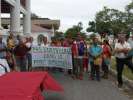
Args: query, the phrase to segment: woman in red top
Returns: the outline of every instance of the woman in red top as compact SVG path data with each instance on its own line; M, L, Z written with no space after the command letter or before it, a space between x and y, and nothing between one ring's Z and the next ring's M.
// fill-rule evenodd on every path
M102 68L104 73L103 78L106 78L107 80L108 76L109 68L111 56L111 48L107 40L104 40L103 43L103 47L102 45L103 51L103 56L102 54L103 58L102 63Z

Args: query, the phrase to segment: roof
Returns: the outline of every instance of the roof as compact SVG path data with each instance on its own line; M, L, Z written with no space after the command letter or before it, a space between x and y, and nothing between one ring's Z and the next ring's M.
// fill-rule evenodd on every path
M31 30L32 33L39 32L43 32L52 33L52 30L47 29L37 25L32 25Z
M37 25L43 27L43 28L52 29L53 26L55 30L59 29L60 25L60 20L52 20L45 18L32 18L31 21L32 26L33 25ZM5 25L10 25L10 18L2 18L1 21L2 19L2 24ZM23 23L23 18L21 18L21 26Z

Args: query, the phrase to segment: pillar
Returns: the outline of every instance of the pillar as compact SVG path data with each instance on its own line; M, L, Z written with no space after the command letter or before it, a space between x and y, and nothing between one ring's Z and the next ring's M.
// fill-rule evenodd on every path
M11 15L10 13L11 20L11 22L10 25L11 23L10 27L10 31L15 33L17 33L15 34L20 33L20 0L14 0L16 1L14 6L11 7Z
M25 4L26 14L24 15L23 26L23 33L26 34L30 34L31 32L31 1L29 0L25 0L26 4L25 2L26 6Z

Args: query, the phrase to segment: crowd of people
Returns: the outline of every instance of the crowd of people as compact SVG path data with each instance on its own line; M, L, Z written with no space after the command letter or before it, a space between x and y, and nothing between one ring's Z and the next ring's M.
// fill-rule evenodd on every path
M116 69L117 73L118 87L122 87L123 85L122 75L124 67L125 64L131 71L133 74L133 65L132 61L133 51L133 36L129 37L127 37L127 35L123 33L118 34L117 38L116 38L112 44L110 44L108 39L103 39L103 41L99 41L99 36L95 36L91 38L92 42L88 44L82 36L81 36L79 32L77 35L77 38L70 39L66 39L63 45L61 46L65 46L71 47L72 53L73 68L71 72L73 78L82 80L84 72L88 72L88 68L90 68L90 73L89 77L91 80L95 80L100 81L101 79L101 77L105 79L108 79L109 71L110 66L111 68L111 63L116 61ZM112 60L112 56L114 58L115 56L115 61L113 58ZM69 44L66 45L66 43L69 43ZM102 76L101 74L102 71ZM67 40L67 42L66 41Z
M27 69L31 68L31 54L30 52L33 38L31 37L25 37L19 36L19 35L15 37L11 32L7 39L6 43L4 42L3 41L2 33L0 33L0 59L5 59L7 62L11 71L27 71ZM28 61L28 65L27 63Z
M95 36L91 38L92 42L88 44L85 40L81 35L82 34L78 33L76 38L70 38L66 37L60 41L52 41L49 45L47 42L46 38L44 38L42 44L38 44L38 45L42 46L47 46L66 47L70 47L72 52L72 56L73 68L68 70L67 71L68 75L69 73L73 79L78 79L83 80L84 74L86 71L88 74L88 69L90 69L89 79L94 80L100 81L102 77L108 80L109 68L111 65L111 57L115 55L116 61L116 69L117 73L118 87L122 87L123 83L122 78L122 74L124 66L125 65L127 65L131 70L133 73L133 65L132 61L133 49L133 37L128 39L127 39L125 34L120 34L117 38L114 47L113 44L109 44L109 40L107 39L102 40L104 41L99 41L99 37ZM28 71L32 69L32 58L31 49L34 41L32 37L28 37L14 36L11 32L9 36L8 36L6 44L2 41L2 34L0 34L0 59L6 59L11 70L14 71ZM58 70L66 72L66 70L62 69ZM101 70L103 74L101 76Z

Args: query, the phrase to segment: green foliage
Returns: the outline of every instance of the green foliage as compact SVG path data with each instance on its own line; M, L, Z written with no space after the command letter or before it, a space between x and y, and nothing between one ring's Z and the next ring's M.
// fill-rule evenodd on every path
M127 32L128 34L129 30L130 32L129 25L132 26L128 23L133 23L133 14L125 12L120 11L115 9L112 9L105 7L104 6L103 10L98 12L95 17L95 21L90 21L89 23L89 27L87 29L88 32L97 32L101 34L102 33L114 34L115 35L122 31ZM131 10L131 5L129 7ZM132 2L132 6L133 8L133 4ZM130 18L129 16L130 15Z
M96 15L96 20L97 32L101 33L104 32L109 33L113 32L111 33L116 34L122 31L122 30L125 31L126 31L127 27L126 29L127 25L126 27L126 15L125 13L115 9L110 9L106 7L104 7L103 11L98 12Z
M79 21L78 25L74 25L74 26L68 29L67 30L64 35L66 36L64 37L75 38L77 37L77 33L79 33L79 31L84 38L86 37L85 33L81 32L83 28L82 25L81 21L80 23Z
M96 32L96 22L92 21L90 21L89 24L89 26L86 31L89 32Z
M126 6L126 7L127 21L128 29L131 31L129 32L133 32L133 1Z
M53 40L62 40L64 38L64 34L65 33L61 32L56 31L54 37L50 38Z

